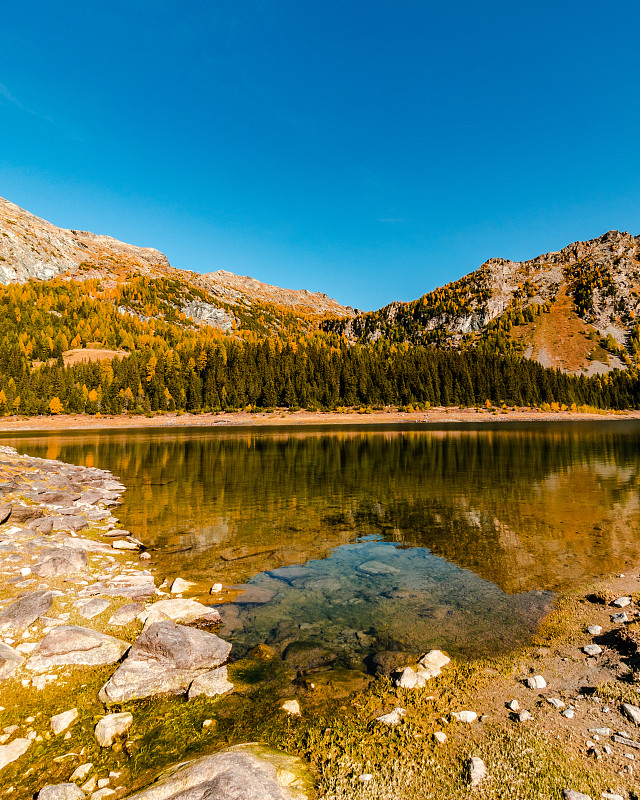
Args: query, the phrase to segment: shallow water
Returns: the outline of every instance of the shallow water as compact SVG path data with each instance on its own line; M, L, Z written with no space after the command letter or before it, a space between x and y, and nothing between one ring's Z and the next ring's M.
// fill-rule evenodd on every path
M197 580L203 593L213 582L258 586L243 597L225 593L223 636L233 639L238 657L255 644L268 643L280 650L292 667L335 665L359 667L366 657L379 650L423 651L436 646L467 657L508 649L526 640L549 605L551 593L624 568L640 557L640 423L619 421L596 423L525 424L467 427L374 427L303 429L232 428L35 434L3 437L2 441L30 454L111 469L129 488L119 515L124 525L148 545L160 576L179 575Z

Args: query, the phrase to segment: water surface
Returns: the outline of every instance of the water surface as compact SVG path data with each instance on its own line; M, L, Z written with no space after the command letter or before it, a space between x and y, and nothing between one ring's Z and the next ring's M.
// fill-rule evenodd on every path
M377 650L421 651L436 646L464 656L493 653L520 643L530 635L554 592L636 564L640 555L640 423L619 421L596 423L525 424L467 427L247 428L116 431L38 434L7 437L2 441L30 454L109 469L129 486L120 515L123 524L148 545L160 576L182 575L199 581L203 591L215 582L261 587L226 605L223 635L233 638L238 656L257 643L270 643L298 668L318 663L359 666Z

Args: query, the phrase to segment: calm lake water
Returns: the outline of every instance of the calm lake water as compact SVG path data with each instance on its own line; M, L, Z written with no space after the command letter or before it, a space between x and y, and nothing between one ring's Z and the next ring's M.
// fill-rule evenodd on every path
M380 650L423 651L435 646L465 657L494 653L524 642L552 602L552 593L638 563L640 556L640 423L619 421L596 423L524 424L468 427L246 428L229 428L35 434L1 438L3 442L30 454L109 469L129 486L119 518L153 553L152 565L162 577L184 576L197 582L199 599L219 607L225 617L221 635L232 640L237 658L260 642L272 645L296 668L325 664L361 668L365 659ZM250 585L244 597L231 590L220 605L206 592L214 582Z

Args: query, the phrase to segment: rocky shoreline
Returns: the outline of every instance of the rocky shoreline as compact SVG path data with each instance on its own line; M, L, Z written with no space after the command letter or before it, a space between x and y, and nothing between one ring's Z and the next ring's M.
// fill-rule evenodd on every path
M83 723L73 696L87 685L87 677L104 668L111 673L96 697L105 706L92 731L98 747L112 750L116 757L127 749L127 735L134 721L133 712L108 713L112 705L167 694L214 698L234 690L225 665L232 646L209 630L221 621L217 609L183 597L180 590L188 585L181 577L172 582L169 593L157 588L153 573L146 568L150 558L139 541L121 528L113 512L126 488L107 471L21 455L11 447L0 448L0 674L3 707L0 712L0 780L5 794L16 798L33 797L31 780L28 789L20 783L33 748L61 741L55 761L63 764L68 779L62 781L41 771L38 777L39 800L65 800L146 797L147 793L131 795L131 778L115 758L112 770L83 759L83 751L65 753L64 743L73 739L74 727ZM173 797L187 789L208 791L210 797L304 799L311 782L299 760L250 742L195 760L154 786L154 800ZM43 706L49 708L48 695L57 686L67 706L38 712L10 725L2 723L7 713L14 715L21 699L42 692Z
M253 800L306 800L314 795L314 779L304 761L283 751L304 753L325 800L375 800L427 798L502 797L631 800L638 797L636 763L640 756L640 574L619 575L587 592L564 596L542 626L536 645L503 657L464 664L434 650L413 662L396 658L369 678L342 669L325 674L310 667L291 675L274 651L262 645L243 667L227 664L232 645L218 637L219 610L189 597L190 582L175 576L157 586L150 556L132 534L120 528L114 512L126 488L107 471L19 455L13 448L0 447L0 797L48 800L186 800L191 798ZM227 716L247 714L248 723L214 737L222 702L232 700ZM251 672L281 681L258 707L261 689L240 684ZM267 739L272 747L242 739L242 732ZM172 743L155 765L153 750Z

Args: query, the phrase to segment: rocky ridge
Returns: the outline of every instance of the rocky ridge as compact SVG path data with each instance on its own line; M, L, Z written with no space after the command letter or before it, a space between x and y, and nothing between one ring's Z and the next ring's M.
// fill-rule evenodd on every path
M409 303L394 302L377 311L357 314L353 319L326 323L325 327L339 331L353 341L375 341L381 338L418 343L435 343L451 348L481 343L490 332L500 330L519 352L547 366L554 366L569 372L606 372L614 368L626 368L625 351L634 357L632 337L640 307L640 238L625 232L610 231L597 239L575 242L556 252L550 252L524 262L493 258L466 276ZM567 343L556 335L565 329L575 355L567 360ZM609 340L608 354L597 348L599 339ZM543 317L550 313L550 323Z
M152 248L129 245L111 237L83 231L62 229L30 213L7 200L0 198L0 284L21 283L31 280L45 281L58 277L68 280L101 279L107 287L110 283L126 281L132 275L173 279L187 287L194 287L207 293L206 299L186 297L180 310L197 324L206 325L228 332L241 325L238 315L233 313L234 308L250 312L256 306L272 305L288 309L292 312L319 318L329 315L341 318L353 316L355 311L318 292L283 289L223 270L203 275L191 271L173 268L164 254Z

